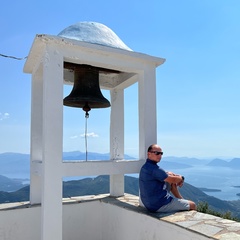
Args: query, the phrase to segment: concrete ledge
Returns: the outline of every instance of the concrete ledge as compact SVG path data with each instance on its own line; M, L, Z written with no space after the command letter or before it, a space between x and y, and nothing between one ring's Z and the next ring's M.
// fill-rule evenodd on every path
M196 232L202 235L206 236L211 239L230 240L240 239L240 223L230 220L225 219L211 215L202 213L195 211L188 211L173 213L164 214L162 213L151 213L149 212L138 204L138 197L136 196L125 194L124 196L116 198L112 198L110 197L102 199L102 201L132 210L144 214L146 214L152 217L157 218L162 221L174 224L191 231Z
M99 201L103 203L110 204L118 207L154 218L160 221L166 222L174 225L189 231L194 232L209 239L231 240L240 239L240 223L231 220L223 219L212 215L196 212L198 211L189 211L173 213L164 214L158 213L152 213L148 212L144 207L139 206L138 200L138 196L127 194L123 196L119 197L112 197L107 194L102 194L98 195L94 195L65 198L63 200L63 205L72 204L79 204L94 201ZM32 208L40 205L30 205L29 202L20 202L18 203L12 203L0 204L0 210L3 211L19 209L24 208Z

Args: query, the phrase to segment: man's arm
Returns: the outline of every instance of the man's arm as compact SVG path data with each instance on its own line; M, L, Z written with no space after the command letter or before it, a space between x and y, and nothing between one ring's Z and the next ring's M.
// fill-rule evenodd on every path
M171 184L171 191L173 195L177 198L182 199L182 197L179 191L178 192L178 187L182 187L184 181L184 177L180 175L170 172L167 172L168 176L165 180L167 182ZM176 177L178 178L173 178Z
M168 176L164 181L169 183L172 184L176 184L176 185L181 187L183 184L184 179L183 176L175 174L171 172L167 172Z

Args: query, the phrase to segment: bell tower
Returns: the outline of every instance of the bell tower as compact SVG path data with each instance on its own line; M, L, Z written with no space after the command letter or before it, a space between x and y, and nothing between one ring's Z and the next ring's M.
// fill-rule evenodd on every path
M164 59L132 51L127 48L111 45L106 43L113 36L104 31L103 35L94 42L92 38L88 41L84 39L68 38L64 35L55 36L49 35L36 35L23 71L32 74L31 126L31 160L30 200L31 204L41 204L41 240L62 239L62 178L70 176L93 176L106 174L110 175L110 196L120 196L124 194L124 174L138 173L146 157L146 150L149 145L157 141L156 96L156 68L164 63ZM87 114L91 108L111 107L110 124L110 157L108 161L62 162L63 127L63 105L82 108ZM124 160L124 90L136 82L138 83L139 129L139 141L135 143L139 145L139 159L132 161ZM63 85L67 83L73 85L73 91L63 99ZM100 92L101 87L110 91L110 101L104 98ZM87 30L89 32L87 36L91 36L91 29L88 24ZM104 27L91 22L90 26Z

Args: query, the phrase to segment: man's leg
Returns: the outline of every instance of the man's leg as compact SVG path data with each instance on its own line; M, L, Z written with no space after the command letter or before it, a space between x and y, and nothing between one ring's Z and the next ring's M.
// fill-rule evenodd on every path
M178 190L178 188L176 184L171 184L171 191L172 193L176 198L183 199L183 198ZM197 210L196 204L192 201L188 200L189 204L189 210Z
M190 208L190 204L188 200L183 199L173 198L170 203L167 204L158 209L157 212L174 212L183 211L187 211L191 210Z
M176 198L183 199L183 198L178 190L178 188L176 184L171 184L171 191L172 193Z

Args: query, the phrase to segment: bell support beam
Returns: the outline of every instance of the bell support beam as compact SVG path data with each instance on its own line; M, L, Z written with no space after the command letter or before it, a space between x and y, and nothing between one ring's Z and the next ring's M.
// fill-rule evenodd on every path
M43 138L42 133L43 106L43 83L42 79L43 73L43 68L41 63L36 70L32 75L32 84L31 115L31 145L30 150L31 148L30 171L30 204L36 204L41 203L41 178L42 156L43 155L42 142Z
M110 159L113 160L124 159L124 91L125 90L116 88L110 91L111 95L111 102L112 106L111 108L110 131ZM110 177L110 195L113 196L122 196L124 193L124 174L111 174Z
M42 234L41 239L44 240L62 239L62 152L63 130L63 108L62 103L63 93L63 89L62 85L63 81L63 56L51 46L47 46L47 50L43 60L43 100L42 112L44 117L42 119L42 172L41 176L42 186L42 199L41 206L42 204L41 212Z
M138 97L139 107L139 159L146 159L146 149L152 144L157 143L157 130L156 107L156 69L150 66L146 66L141 74L139 74L138 94L139 98Z

